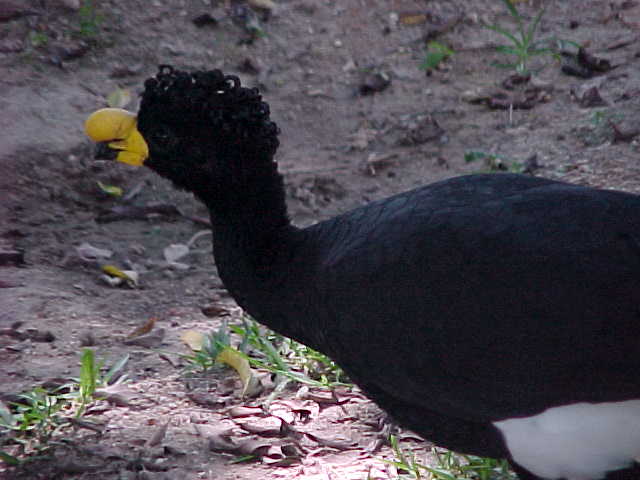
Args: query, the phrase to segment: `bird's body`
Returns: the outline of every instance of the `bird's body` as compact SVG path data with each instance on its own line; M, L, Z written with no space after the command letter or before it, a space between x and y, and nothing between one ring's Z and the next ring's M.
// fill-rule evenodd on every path
M442 446L472 454L509 457L525 478L596 479L608 474L617 478L634 478L633 460L640 455L640 196L596 189L520 175L473 175L447 180L385 199L303 229L292 226L287 218L282 181L272 157L277 147L277 131L257 93L239 87L232 78L213 72L190 75L169 69L147 84L137 124L150 149L146 165L193 193L211 209L216 263L223 283L240 305L260 322L331 356L366 393L401 423Z

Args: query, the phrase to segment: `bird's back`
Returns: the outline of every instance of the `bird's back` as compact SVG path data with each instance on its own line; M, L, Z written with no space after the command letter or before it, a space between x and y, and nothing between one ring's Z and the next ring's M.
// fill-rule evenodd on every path
M638 398L640 394L640 325L637 302L640 292L640 197L516 175L482 175L456 178L392 197L312 227L310 233L324 246L313 277L320 300L316 316L323 331L321 349L330 354L356 378L366 376L382 390L404 401L465 419L486 421L533 413L542 405L587 400Z

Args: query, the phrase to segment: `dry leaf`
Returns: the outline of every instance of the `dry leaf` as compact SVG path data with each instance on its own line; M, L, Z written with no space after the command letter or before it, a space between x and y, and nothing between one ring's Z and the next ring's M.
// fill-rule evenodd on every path
M95 391L95 396L104 399L111 404L120 407L127 407L131 406L131 402L136 394L123 385L119 384L120 385L111 385Z
M103 184L103 183L98 181L97 183L101 190L105 193L109 195L117 197L121 197L123 194L123 189L119 187L116 186Z
M116 286L121 284L125 282L131 286L138 286L138 274L136 271L128 270L121 270L116 267L112 265L103 265L101 268L105 274L112 279L116 279L113 281L108 281L112 286ZM121 281L117 282L118 278Z
M164 328L159 328L151 333L144 335L139 336L132 339L126 340L123 343L126 345L131 345L140 346L146 348L155 348L161 344L166 332Z
M112 251L105 249L101 249L93 246L86 242L83 242L80 246L76 247L76 251L81 258L86 261L92 261L100 259L106 259L111 257L113 253Z
M399 15L399 20L401 24L410 26L421 25L427 22L428 18L427 13L423 12L401 12Z
M237 406L230 408L226 413L233 418L238 418L252 416L257 415L261 416L264 415L264 410L260 407Z
M271 441L262 439L248 439L243 441L239 444L237 448L237 452L244 455L253 455L262 457L262 456L266 455L273 446Z
M192 424L198 435L208 440L208 448L213 451L236 452L238 447L231 439L233 429L226 427L214 427L207 425Z
M189 247L184 244L172 244L163 249L163 254L166 261L170 264L175 262L189 253Z
M243 389L241 393L242 397L255 394L261 387L258 379L254 376L247 359L237 350L230 347L225 347L218 355L216 359L217 362L225 363L236 370L243 384Z
M170 420L160 426L148 440L145 444L145 447L153 447L159 445L165 437L167 429L170 423Z
M293 444L287 444L283 445L270 447L267 453L263 457L263 462L271 466L289 466L299 462L301 458L301 455L297 447Z
M262 436L283 436L283 420L275 416L271 416L263 418L250 422L238 422L237 425L244 430L250 433Z
M220 316L225 316L229 315L229 310L223 305L212 304L202 307L201 312L206 316L210 318Z
M249 5L256 8L271 11L275 9L276 7L276 3L271 0L248 0Z
M191 237L187 243L187 245L189 248L193 246L193 244L197 242L201 237L206 236L211 236L213 232L209 229L205 230L202 230L198 232Z
M125 338L129 339L134 338L148 333L152 331L154 327L158 317L150 317L146 322L135 329Z
M198 351L202 350L205 340L205 335L197 331L189 330L184 332L181 336L182 342L186 344L192 351Z

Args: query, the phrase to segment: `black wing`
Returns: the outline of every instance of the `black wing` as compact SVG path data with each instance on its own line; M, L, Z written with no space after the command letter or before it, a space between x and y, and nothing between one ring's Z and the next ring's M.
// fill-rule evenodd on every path
M534 178L508 175L468 176L439 183L368 206L315 227L323 239L333 239L316 274L325 315L324 349L338 361L356 380L403 403L464 420L482 422L536 413L549 407L579 401L609 401L640 397L640 197L586 188Z

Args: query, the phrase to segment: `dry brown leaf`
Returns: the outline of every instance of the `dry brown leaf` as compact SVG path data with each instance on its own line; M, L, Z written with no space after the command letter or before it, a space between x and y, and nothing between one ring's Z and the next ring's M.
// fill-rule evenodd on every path
M273 446L271 441L266 440L262 439L246 439L239 443L237 447L237 452L244 455L248 455L263 456L268 453Z
M209 450L214 451L230 452L234 453L238 451L238 445L234 443L230 436L223 435L218 433L215 433L207 436Z
M145 444L145 447L153 447L159 445L163 440L166 434L168 427L170 423L170 420L160 426L148 440Z
M276 3L271 0L248 0L249 5L256 8L265 10L270 11L274 10L276 7Z
M258 415L259 416L264 416L264 410L260 407L237 406L230 408L226 413L233 418L239 418Z
M126 345L130 345L139 346L146 348L153 348L159 346L164 338L166 332L164 328L160 328L148 334L139 336L131 339L125 339L123 343Z
M286 445L272 446L263 457L263 462L271 466L289 466L299 462L301 458L301 454L296 446L292 444L284 444Z
M421 25L427 22L428 16L426 12L401 12L399 15L399 20L401 24L409 26Z
M283 436L283 430L284 422L280 418L273 416L262 418L256 421L248 422L237 422L237 425L244 430L250 433L262 436Z
M304 434L310 439L322 446L331 448L343 451L352 449L356 446L355 442L347 440L342 440L322 437L309 433Z
M144 335L152 331L154 327L158 317L151 317L141 325L134 329L131 333L126 336L126 339L131 339L139 336Z

